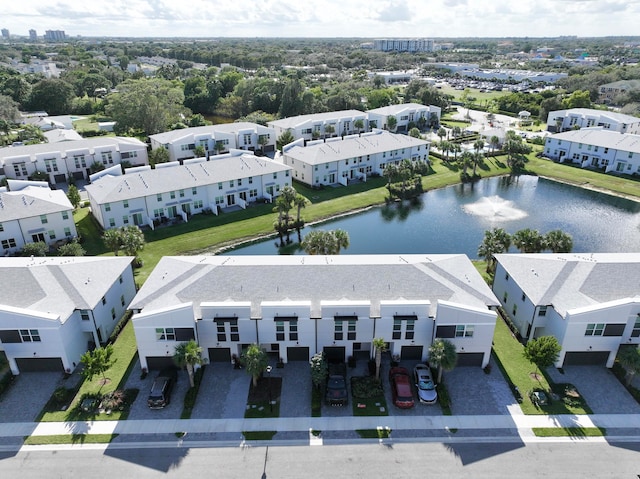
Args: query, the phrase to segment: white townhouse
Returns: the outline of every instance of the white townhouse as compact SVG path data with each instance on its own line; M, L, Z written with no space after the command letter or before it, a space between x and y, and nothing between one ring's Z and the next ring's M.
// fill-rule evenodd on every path
M640 88L640 79L630 79L628 80L622 80L605 84L599 86L599 102L607 104L615 101L616 96L623 94L631 90L635 90Z
M356 110L344 110L338 111L318 113L296 116L268 122L268 126L274 129L276 138L280 137L286 130L292 133L294 139L315 140L322 138L328 138L356 134L370 130L368 120L368 115L362 111ZM359 121L362 123L362 127L358 128L355 123Z
M393 116L396 120L396 128L392 131L399 132L408 132L411 124L419 128L424 128L420 124L436 126L440 124L441 112L441 108L433 105L427 106L415 103L407 103L405 104L391 105L370 110L367 110L369 124L371 128L388 129L388 117Z
M387 342L389 352L406 360L425 361L434 338L447 338L455 344L459 357L458 365L485 366L489 360L499 302L465 255L380 255L286 256L183 256L162 258L130 305L141 367L155 369L171 363L175 346L182 341L194 338L202 348L205 361L228 363L252 343L258 344L273 357L284 361L308 361L313 354L323 351L329 358L344 361L350 356L367 360L374 354L373 339L381 336Z
M584 168L596 168L603 169L605 173L613 172L634 175L640 174L640 135L628 134L623 134L598 127L588 128L589 129L573 130L548 136L545 141L544 156L560 162L577 164Z
M620 345L629 344L638 346L640 342L640 253L586 253L582 254L498 254L493 290L506 312L525 340L551 335L556 337L562 347L556 366L587 364L597 364L612 367Z
M234 206L245 208L248 204L261 200L271 201L286 186L291 186L291 168L278 162L239 150L233 150L230 154L213 157L208 161L204 158L185 160L183 166L176 162L160 164L154 169L147 167L127 169L124 176L119 168L111 168L91 177L93 182L85 187L94 217L104 229L132 225L153 227L177 219L187 222L191 215L209 211L216 214L222 209Z
M601 127L606 130L610 130L620 133L640 134L640 118L620 113L607 111L583 108L575 108L571 109L554 111L549 112L547 122L547 131L557 133L577 129L595 127Z
M67 182L69 177L88 181L91 167L94 162L108 167L126 162L132 166L148 165L148 160L146 144L135 138L121 137L96 137L79 140L1 148L0 153L0 175L12 179L25 180L37 171L47 173L49 183L54 184Z
M81 355L96 345L105 344L136 293L136 289L131 264L133 257L14 257L0 259L0 276L11 280L4 281L0 293L0 348L6 355L13 374L32 371L49 371L72 372L80 363Z
M151 149L164 148L168 150L170 161L178 161L196 157L194 150L200 146L204 148L207 156L228 152L232 149L267 152L274 151L277 139L274 129L272 128L249 122L235 122L237 123L220 124L181 129L150 135Z
M428 161L430 143L424 140L380 130L375 130L371 132L339 138L309 142L304 147L302 140L297 140L283 148L282 161L293 169L294 179L311 186L348 185L349 181L356 180L365 181L370 175L382 175L385 167L389 162L397 164L404 160L418 161L416 160Z
M38 183L21 182L9 180L9 186L12 190L0 189L0 254L5 256L17 253L28 243L37 242L43 242L51 246L60 241L68 241L78 236L73 216L73 207L63 190L51 190L46 183L41 182L39 186L34 186Z

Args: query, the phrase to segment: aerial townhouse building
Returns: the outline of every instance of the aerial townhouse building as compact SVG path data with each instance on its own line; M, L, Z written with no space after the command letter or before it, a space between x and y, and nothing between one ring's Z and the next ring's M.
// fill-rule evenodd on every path
M257 124L246 122L235 122L237 123L220 124L181 129L150 135L151 147L154 150L158 148L168 149L170 161L180 161L197 157L195 151L197 147L203 147L206 157L228 152L232 149L238 149L265 153L274 151L277 138L274 129Z
M573 108L575 109L559 110L549 112L547 122L547 131L554 133L558 133L571 130L594 127L602 127L603 129L621 133L640 134L640 118L615 112L606 111L583 108Z
M274 129L277 139L286 131L290 132L295 140L302 139L306 141L344 136L369 131L368 118L367 114L358 110L341 110L343 111L326 112L295 116L272 121L268 122L268 126ZM356 121L358 125L362 124L359 129L356 125Z
M0 189L0 254L5 256L17 253L24 248L25 244L35 242L43 242L50 246L54 246L60 242L65 242L77 237L77 232L73 217L73 207L63 190L52 191L46 183L9 181L9 186L12 191L7 191L6 188Z
M493 290L506 312L524 340L528 340L545 336L555 336L562 348L555 367L571 365L590 364L613 366L620 345L640 345L640 253L585 253L581 254L498 254Z
M323 351L330 360L344 361L350 356L366 360L374 355L373 338L384 338L391 355L407 360L423 361L428 359L428 349L435 338L448 338L457 348L459 365L485 366L489 360L496 319L495 309L499 302L465 255L343 255L339 256L190 256L162 258L129 307L135 313L132 318L142 368L161 368L171 363L175 345L194 338L202 348L205 362L229 362L249 345L255 343L281 362L308 361L313 354Z
M405 135L399 135L380 130L374 130L373 132L332 139L307 142L307 146L303 146L303 140L297 140L283 148L282 162L292 168L294 179L310 186L348 185L351 180L365 181L370 175L382 175L386 165L390 163L398 164L403 160L415 161L420 160L427 162L430 142Z
M10 179L26 180L36 172L46 173L50 184L64 183L72 179L88 180L91 173L91 168L94 163L107 167L124 163L130 166L148 165L148 161L146 144L134 138L122 137L95 137L81 140L0 148L0 175Z
M607 173L612 172L623 174L636 175L640 174L640 135L630 134L624 134L598 127L573 130L548 136L545 141L544 156L563 163L573 163L585 168L595 168L600 169Z
M13 374L32 371L48 371L71 372L79 365L82 354L96 346L105 344L136 293L132 267L132 257L22 257L0 258L0 276L11 280L4 281L0 296L0 348L5 354Z
M405 104L391 105L374 109L367 110L369 124L371 128L390 130L388 123L388 117L394 117L396 122L393 132L407 132L411 129L412 125L419 128L423 128L426 126L434 127L439 125L441 116L441 108L433 105L427 106L415 103L407 103Z
M86 187L93 214L100 225L106 229L131 225L155 227L164 223L176 221L188 221L191 215L206 212L217 214L223 209L235 206L245 208L249 204L259 200L272 201L284 187L291 185L290 167L264 157L257 157L251 153L240 150L232 150L230 154L211 157L209 162L204 158L185 160L182 165L177 162L158 164L155 169L144 167L127 169L124 175L119 168L111 168L92 176L92 183Z

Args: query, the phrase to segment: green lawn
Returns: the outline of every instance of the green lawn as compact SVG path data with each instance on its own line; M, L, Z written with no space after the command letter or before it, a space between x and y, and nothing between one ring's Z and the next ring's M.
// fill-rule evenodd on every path
M588 437L607 436L606 428L595 428L568 427L566 428L532 428L532 430L537 437Z
M531 402L528 396L529 391L536 389L542 389L546 391L551 391L552 387L545 376L538 368L523 357L524 346L512 336L511 332L502 319L498 316L493 343L493 351L501 369L510 383L519 389L522 399L521 408L525 414L590 414L588 407L569 407L561 400L555 400L548 406L538 407Z
M32 436L25 438L24 445L39 445L62 444L98 444L109 443L119 435L117 434L71 434L67 435Z
M45 412L41 413L40 420L45 422L56 421L83 420L112 420L125 419L128 411L114 411L109 415L102 413L80 413L77 406L82 396L86 394L104 394L119 389L123 389L129 374L134 364L137 353L137 347L132 323L130 320L123 329L114 344L113 358L117 360L105 375L108 379L107 383L103 384L102 376L94 377L92 381L84 381L66 411Z

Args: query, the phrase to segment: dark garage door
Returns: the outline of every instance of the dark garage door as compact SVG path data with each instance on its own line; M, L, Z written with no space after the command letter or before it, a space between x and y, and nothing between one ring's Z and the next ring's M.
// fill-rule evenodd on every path
M605 366L609 356L609 351L592 351L590 352L567 352L565 356L564 366L577 365L592 365Z
M56 184L59 183L63 183L67 181L67 178L65 174L56 174L58 175L54 175L54 181Z
M287 355L288 361L309 361L309 347L287 347Z
M402 346L401 351L401 360L413 360L420 361L422 360L423 346Z
M481 367L482 365L484 354L482 353L458 353L457 366L474 366Z
M61 358L16 358L17 365L20 372L60 372L64 371L62 360Z
M346 347L324 347L323 351L325 355L326 360L334 363L345 362L346 351Z
M147 366L149 370L160 370L168 367L172 367L176 365L175 364L171 356L164 356L160 357L146 357L147 362Z
M231 352L230 348L208 348L209 359L211 363L222 362L231 363Z

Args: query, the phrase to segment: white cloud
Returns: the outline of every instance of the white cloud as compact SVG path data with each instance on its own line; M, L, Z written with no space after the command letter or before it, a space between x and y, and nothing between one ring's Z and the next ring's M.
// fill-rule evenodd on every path
M577 35L582 36L637 35L634 19L640 14L640 3L620 0L465 0L352 0L317 0L310 2L295 0L114 0L23 0L19 2L4 2L0 25L18 35L26 35L30 28L36 28L41 35L46 29L61 29L73 36L183 36L200 37L233 36L383 37L437 37L479 36L484 37Z

